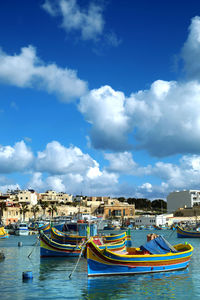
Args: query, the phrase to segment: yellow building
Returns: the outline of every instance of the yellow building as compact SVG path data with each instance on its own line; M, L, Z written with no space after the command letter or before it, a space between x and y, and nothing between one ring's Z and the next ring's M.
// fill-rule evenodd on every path
M40 193L39 195L39 199L43 202L49 202L50 204L53 203L57 204L62 203L72 202L72 195L67 194L62 192L58 193L57 192L52 190L49 190L44 193Z
M125 218L123 219L133 218L135 215L135 205L130 205L127 203L121 202L115 199L109 199L109 202L103 206L103 217L104 219L113 218Z

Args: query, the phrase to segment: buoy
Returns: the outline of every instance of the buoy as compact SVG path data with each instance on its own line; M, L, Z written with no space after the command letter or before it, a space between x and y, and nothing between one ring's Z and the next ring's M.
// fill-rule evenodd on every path
M18 246L21 247L22 246L22 242L18 242Z
M33 279L33 276L32 271L26 271L22 273L22 276L23 280L28 280Z

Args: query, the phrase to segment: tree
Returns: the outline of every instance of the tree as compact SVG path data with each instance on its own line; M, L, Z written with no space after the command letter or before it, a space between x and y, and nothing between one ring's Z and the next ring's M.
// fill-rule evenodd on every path
M33 212L34 218L34 222L36 218L36 214L39 210L39 206L38 205L34 205L33 207L32 205L31 212Z
M157 200L153 200L151 204L153 210L163 212L164 210L165 212L167 208L167 204L166 201L165 201L161 199L155 199Z
M126 200L124 197L120 197L116 199L118 199L118 201L123 202L127 201Z
M128 198L127 201L130 204L135 204L135 209L146 210L150 210L151 208L151 201L145 198Z
M57 211L57 209L55 204L52 204L52 206L51 204L48 210L48 211L51 215L52 219L55 211L56 213Z
M26 203L22 203L20 209L20 214L24 215L23 216L23 221L25 221L25 216L26 212L28 212L29 211L28 206Z
M46 209L49 205L48 202L44 202L40 201L40 205L43 211L43 215L45 215Z

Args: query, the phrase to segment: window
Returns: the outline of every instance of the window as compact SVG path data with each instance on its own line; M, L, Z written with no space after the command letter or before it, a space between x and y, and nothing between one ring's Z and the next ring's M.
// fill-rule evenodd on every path
M121 216L121 210L115 210L114 212L114 216Z

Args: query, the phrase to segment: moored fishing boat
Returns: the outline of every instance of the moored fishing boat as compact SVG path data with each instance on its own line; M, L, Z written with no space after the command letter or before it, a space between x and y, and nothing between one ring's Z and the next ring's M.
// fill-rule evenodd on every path
M9 236L9 235L6 231L4 227L5 226L0 226L0 239L8 238Z
M60 243L64 243L77 244L81 242L82 240L86 239L86 233L85 235L83 234L87 232L82 231L83 235L69 234L62 232L53 227L51 229L51 238ZM122 233L114 235L108 235L102 236L102 238L105 244L106 243L119 242L127 239L127 235L126 232L122 232ZM94 236L98 234L95 233L97 233L95 229L94 231L92 227L93 224L91 224L90 227L90 236ZM84 226L84 224L79 225L82 226Z
M177 237L180 238L200 238L200 231L194 230L187 230L182 228L178 226L177 225L176 231L177 229Z
M43 233L40 233L40 256L43 257L74 257L79 256L84 249L83 248L86 244L86 240L83 240L82 243L76 245L59 243L49 237ZM94 238L93 242L101 250L106 248L111 250L114 251L125 251L126 249L126 241L122 241L117 243L108 244L104 245L102 240L98 238Z
M87 243L87 262L88 276L121 275L129 275L147 273L162 272L178 270L186 268L188 265L193 251L193 247L189 244L179 244L172 247L163 237L159 236L156 238L148 242L143 246L139 248L127 248L127 253L117 253L107 249L102 250L98 248L95 244L92 239Z
M51 234L51 238L60 243L70 244L75 245L81 243L86 237L86 235L81 236L77 234L68 234L64 232L62 232L53 227L52 227L50 232Z
M127 239L127 235L126 231L124 232L123 232L119 234L113 234L104 236L104 242L107 243L117 242L121 241L125 239Z
M21 236L22 235L27 235L25 236L29 235L29 231L28 224L24 223L19 223L21 224L18 224L15 231L15 235Z
M40 256L43 257L74 257L79 256L82 250L81 245L61 244L55 241L50 238L45 234L44 233L40 233Z
M109 225L104 226L103 230L115 230L116 228L116 226L112 224L107 224Z
M41 222L34 222L30 224L28 228L30 229L28 230L35 231L41 231L41 230L45 232L46 233L50 233L50 230L51 226L50 222L45 222L39 221Z
M50 233L51 228L51 224L50 223L46 223L44 224L39 226L38 229L39 233L41 231L43 231L45 234Z

